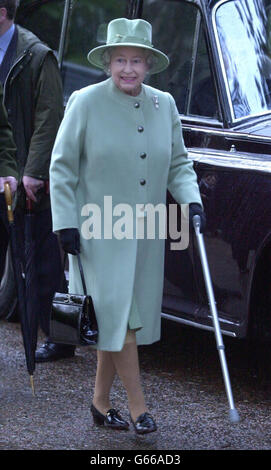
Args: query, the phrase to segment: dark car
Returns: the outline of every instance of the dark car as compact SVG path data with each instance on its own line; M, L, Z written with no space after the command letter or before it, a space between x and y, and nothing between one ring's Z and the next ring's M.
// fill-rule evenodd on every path
M169 92L174 96L181 118L185 142L196 171L207 218L207 228L204 236L222 332L233 337L258 337L269 340L271 333L271 67L271 0L131 0L97 1L92 0L60 1L23 2L18 17L19 22L35 32L55 49L62 70L65 103L73 90L104 79L104 74L87 64L86 55L90 49L105 39L105 26L111 19L123 16L131 18L141 17L151 22L153 29L153 41L156 46L170 57L170 65L167 70L151 78L148 84ZM191 232L189 247L184 250L171 250L171 238L166 239L164 289L162 316L181 323L206 329L213 329L195 237ZM8 301L2 285L12 286L7 269L2 284L0 297L7 306ZM0 307L2 316L10 316L13 308ZM174 202L168 193L168 204ZM38 21L42 13L44 20Z

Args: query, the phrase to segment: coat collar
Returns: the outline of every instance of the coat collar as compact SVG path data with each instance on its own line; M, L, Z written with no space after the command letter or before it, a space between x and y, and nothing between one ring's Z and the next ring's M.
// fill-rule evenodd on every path
M142 84L142 88L140 94L136 96L132 96L125 93L120 90L114 83L113 79L111 77L104 83L106 83L109 94L111 98L112 98L120 104L127 106L135 105L135 103L140 103L144 100L146 93L144 84Z
M16 58L17 58L24 54L26 50L28 50L36 44L41 42L38 37L31 32L22 27L18 25L16 25L16 27L18 31L18 40L17 45Z

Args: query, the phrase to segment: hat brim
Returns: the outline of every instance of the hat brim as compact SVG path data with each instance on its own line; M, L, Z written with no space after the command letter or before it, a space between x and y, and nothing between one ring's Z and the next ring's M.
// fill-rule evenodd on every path
M105 65L103 59L103 55L105 50L114 48L119 47L136 47L151 51L157 60L153 64L153 65L149 71L150 75L151 74L159 73L167 68L169 64L169 60L167 56L163 53L155 48L143 45L142 44L130 43L125 43L108 44L96 47L89 52L87 56L88 61L93 65L99 68L104 69Z

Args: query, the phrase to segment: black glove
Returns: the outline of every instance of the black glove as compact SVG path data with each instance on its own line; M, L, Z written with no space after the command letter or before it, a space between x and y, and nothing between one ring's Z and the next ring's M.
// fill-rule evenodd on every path
M75 255L80 252L80 235L78 229L74 228L70 228L66 229L63 229L59 231L60 241L62 247L65 252L68 253Z
M199 215L200 217L200 232L203 233L206 227L206 216L200 204L196 203L191 203L189 206L189 217L190 227L193 228L193 218L195 215Z

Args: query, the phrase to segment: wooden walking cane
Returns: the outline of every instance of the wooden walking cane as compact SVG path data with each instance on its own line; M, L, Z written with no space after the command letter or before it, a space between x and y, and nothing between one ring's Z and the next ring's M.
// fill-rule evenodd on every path
M5 183L4 186L4 191L6 203L7 211L8 222L11 223L15 222L14 221L14 217L12 209L12 197L9 183Z
M198 246L205 282L206 289L208 297L212 317L216 340L217 347L219 354L222 370L226 391L230 409L229 410L229 418L232 423L236 423L239 422L239 416L234 404L229 375L227 365L225 354L225 349L222 337L217 313L216 304L214 296L212 284L206 252L202 233L200 231L200 226L201 220L199 215L195 215L193 218L193 224L196 235Z

